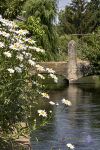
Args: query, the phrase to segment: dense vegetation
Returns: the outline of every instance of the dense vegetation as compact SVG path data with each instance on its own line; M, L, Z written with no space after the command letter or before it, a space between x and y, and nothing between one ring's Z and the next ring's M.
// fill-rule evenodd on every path
M39 101L43 103L44 103L45 99L49 99L49 95L45 92L45 86L42 81L45 80L45 76L44 76L39 72L44 71L48 73L49 77L53 79L56 84L58 80L58 79L55 74L55 73L56 72L49 68L45 68L38 64L38 62L42 60L43 56L44 54L45 56L45 50L40 48L36 46L36 41L32 40L30 36L29 31L20 29L18 25L15 24L15 22L4 19L0 16L0 132L0 138L6 139L13 138L15 139L21 136L30 134L31 131L34 130L40 126L45 125L52 113L46 111L46 108L42 108L39 104ZM34 73L34 76L32 76L31 69ZM0 147L3 144L1 143Z
M100 1L98 0L92 0L89 2L88 2L85 0L72 0L71 4L65 7L65 9L60 11L59 14L59 22L57 26L57 30L59 35L59 47L61 51L65 52L67 47L66 45L69 40L73 39L77 42L78 56L79 58L83 59L88 60L95 66L99 66L100 62L99 60L100 56L100 44L99 46L100 40Z
M92 41L92 38L99 35L100 25L100 1L98 0L92 0L89 2L86 0L74 0L69 4L71 5L66 5L65 9L60 11L58 14L59 19L58 23L55 22L57 14L57 0L8 0L10 1L5 0L1 0L0 3L0 11L3 16L12 20L18 18L19 20L18 24L19 24L22 29L27 29L33 37L37 42L37 45L42 47L42 48L46 49L47 52L44 60L67 60L67 48L68 42L72 39L74 39L78 44L78 51L81 55L81 60L84 55L83 52L85 53L85 57L83 57L89 60L93 60L93 57L90 57L92 52L91 50L91 46L89 40L86 40L86 38L91 40ZM99 41L99 38L97 38L98 42L94 43L94 46L92 42L92 45L95 49L96 49L97 45ZM86 45L84 50L83 45ZM89 34L87 36L83 35L85 34ZM82 46L79 48L80 44L80 42ZM97 55L97 52L94 54ZM89 35L92 34L94 35ZM96 56L95 57L96 60Z
M61 31L61 34L65 33L68 34L76 34L91 33L96 30L96 29L100 24L100 1L98 0L94 0L96 1L92 0L89 4L86 0L72 0L72 4L71 2L70 6L66 6L65 10L62 10L59 14L59 23Z
M0 12L3 17L3 19L0 15L0 130L2 131L1 136L12 134L17 130L20 135L22 133L19 128L19 123L25 122L25 128L30 125L31 127L29 128L35 128L36 122L35 117L36 113L39 108L37 104L36 99L40 99L39 95L46 98L49 98L48 94L41 90L43 86L40 81L46 78L37 71L45 69L41 66L37 65L35 61L57 60L58 61L67 60L67 46L69 41L73 39L77 42L78 57L81 59L88 60L98 69L100 69L100 0L91 0L89 3L85 0L72 0L71 4L65 7L65 9L60 11L58 14L59 19L58 24L55 20L57 16L57 0L0 0ZM33 67L35 68L38 74L38 75L33 78L34 82L34 90L31 83L32 79L30 76L29 69L29 68ZM54 80L56 83L58 78L54 75L54 71L51 69L46 70ZM47 113L44 110L44 116L42 117L47 117ZM33 120L32 127L29 122ZM12 20L12 21L5 20L7 19ZM42 50L45 49L46 53Z
M25 29L25 28L29 30L32 35L36 38L37 42L37 44L42 46L42 48L46 49L50 56L50 53L48 52L55 53L56 51L57 46L56 42L57 40L55 29L54 31L53 24L55 19L57 8L57 4L56 0L10 0L8 1L4 0L6 1L1 1L0 10L0 11L4 18L5 17L9 19L15 19L20 15L23 21L22 23L21 21L21 28Z

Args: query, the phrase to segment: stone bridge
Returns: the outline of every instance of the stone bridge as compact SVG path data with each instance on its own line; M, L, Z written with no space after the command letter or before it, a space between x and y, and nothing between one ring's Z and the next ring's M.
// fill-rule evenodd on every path
M62 62L64 61L60 62L44 62L38 63L45 68L53 68L51 69L55 70L56 74L59 75L63 76L64 77L70 82L68 83L74 83L80 78L91 75L93 74L93 70L92 67L89 62L85 61L79 61L78 59L77 64L76 68L74 65L76 64L73 65L68 62Z
M53 68L51 69L55 70L56 74L61 75L65 77L65 79L68 79L69 83L75 83L78 79L83 77L86 76L93 75L94 70L93 68L88 61L77 60L76 45L75 40L74 42L73 40L69 42L68 47L68 61L64 62L63 61L61 62L44 62L38 63L45 68Z

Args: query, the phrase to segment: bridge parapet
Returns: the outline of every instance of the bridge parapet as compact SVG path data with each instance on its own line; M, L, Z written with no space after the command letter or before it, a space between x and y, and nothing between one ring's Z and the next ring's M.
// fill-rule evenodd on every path
M78 79L86 76L93 75L93 68L89 62L87 61L82 61L78 60L77 63L77 71L76 69L77 73L77 77L76 81L75 79L73 80L71 80L67 77L69 77L68 74L68 62L62 62L64 61L60 62L39 62L38 64L44 67L45 68L52 68L54 71L55 69L55 71L57 75L62 75L60 76L66 77L64 78L69 80L69 83L73 83L77 82ZM31 75L34 75L36 73L34 69L31 69L30 71ZM46 73L44 72L39 72L42 73Z
M67 69L68 71L68 62L64 62L62 61L60 62L40 62L39 64L45 68L52 68L55 72L56 74L64 76L66 79L68 75Z
M76 42L72 40L72 41L69 42L68 47L68 61L64 62L65 61L55 62L39 62L37 63L45 68L53 68L51 69L55 70L56 74L63 76L68 80L69 80L69 83L73 83L77 82L78 79L83 77L86 76L93 75L94 67L93 69L93 65L92 67L89 61L87 61L77 60L76 46ZM34 74L35 72L34 68L33 70L32 68L30 71L31 74ZM43 73L45 72L40 72Z

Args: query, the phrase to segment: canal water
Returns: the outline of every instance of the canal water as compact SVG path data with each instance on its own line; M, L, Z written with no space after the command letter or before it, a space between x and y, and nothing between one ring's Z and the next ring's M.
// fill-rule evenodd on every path
M55 114L51 121L50 120L49 124L36 131L32 133L31 144L32 142L32 150L67 150L67 146L66 145L67 143L71 143L75 146L75 150L100 150L100 86L97 84L79 84L77 85L71 85L66 88L66 89L58 91L53 91L50 93L51 99L52 101L57 102L61 105L57 106L53 106L53 113ZM66 98L72 102L72 106L70 107L65 107L61 102L61 98ZM49 103L47 107L49 110Z

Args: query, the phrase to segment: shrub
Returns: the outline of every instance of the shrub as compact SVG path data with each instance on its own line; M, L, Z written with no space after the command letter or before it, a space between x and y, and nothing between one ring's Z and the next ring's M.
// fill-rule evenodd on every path
M6 20L1 17L0 18L0 131L1 129L3 135L5 133L11 136L11 132L13 134L24 134L23 132L29 131L31 129L36 128L36 120L39 116L46 119L50 115L47 112L38 105L38 101L41 100L42 102L42 98L46 98L49 99L49 95L44 91L42 87L43 87L41 80L44 80L45 78L40 72L44 71L50 74L50 77L54 79L55 82L57 82L57 78L54 73L56 73L51 69L42 67L36 62L40 61L45 52L44 50L36 46L36 41L32 40L28 31L20 29L13 21ZM33 79L32 81L32 71L35 75Z

